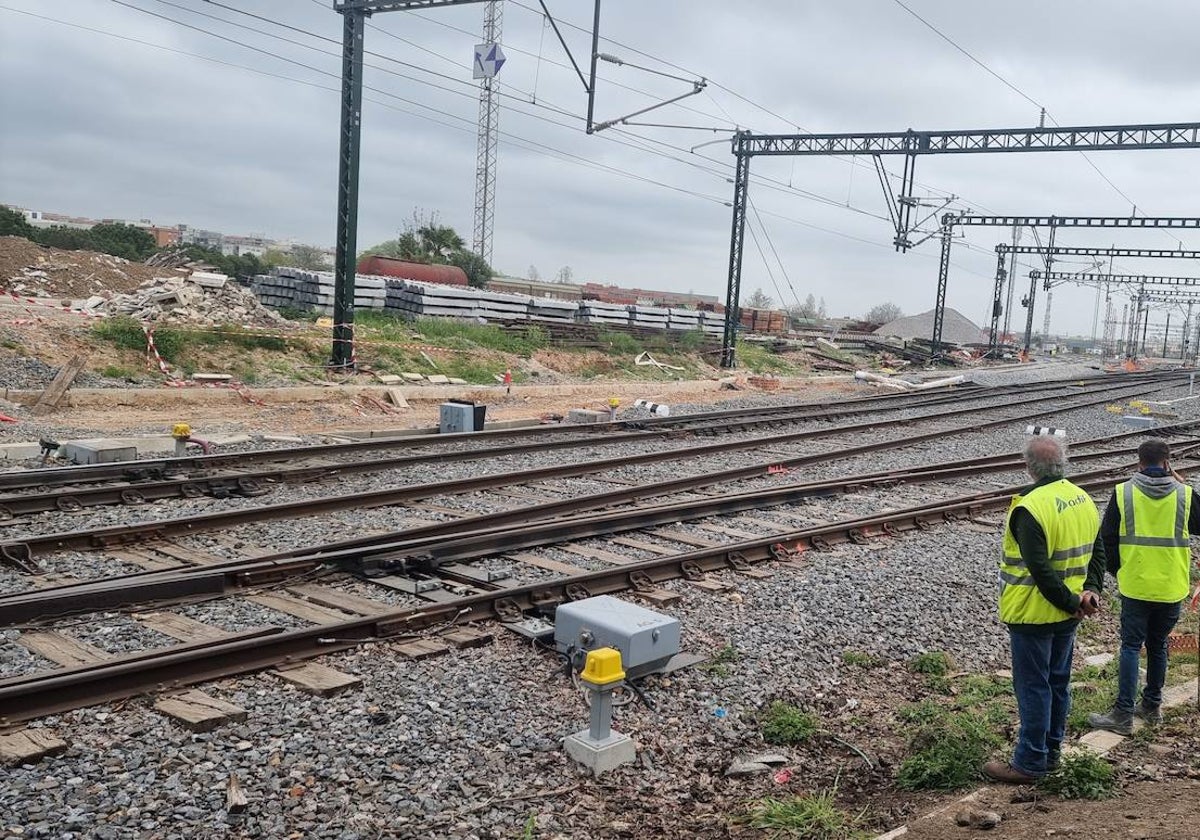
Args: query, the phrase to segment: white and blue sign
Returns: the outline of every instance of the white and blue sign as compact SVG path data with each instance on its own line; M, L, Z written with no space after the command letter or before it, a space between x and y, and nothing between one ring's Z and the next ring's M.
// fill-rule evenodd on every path
M475 46L474 55L473 78L479 79L492 78L496 76L506 60L503 52L499 44L481 44Z

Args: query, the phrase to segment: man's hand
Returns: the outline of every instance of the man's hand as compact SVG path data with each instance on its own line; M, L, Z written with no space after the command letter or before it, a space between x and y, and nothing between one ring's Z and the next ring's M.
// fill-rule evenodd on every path
M1094 615L1100 608L1100 601L1097 593L1090 590L1084 590L1080 596L1080 604L1078 609L1075 614L1075 617L1080 619Z

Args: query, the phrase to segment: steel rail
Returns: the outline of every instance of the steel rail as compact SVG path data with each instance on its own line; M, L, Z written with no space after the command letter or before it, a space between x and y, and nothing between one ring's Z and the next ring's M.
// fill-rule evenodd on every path
M270 467L256 470L208 475L173 477L169 479L60 489L0 496L0 522L21 516L54 511L71 512L87 507L122 504L133 506L166 499L265 495L271 486L281 483L300 483L346 475L378 472L429 463L474 461L535 452L543 452L644 441L670 440L688 434L708 434L811 419L825 419L877 411L905 410L974 399L981 395L968 396L956 395L952 400L944 396L882 409L822 409L820 413L795 417L788 415L731 420L663 431L631 431L618 435L592 436L477 449L424 453L322 465L314 464Z
M314 499L133 524L28 537L0 544L0 562L30 570L36 557L49 551L96 549L274 519L291 518L354 508L384 506L441 495L450 495L559 478L571 477L627 466L671 460L684 455L691 457L748 450L784 443L890 427L931 418L923 416L848 425L731 442L724 442L606 459L488 475L474 478ZM907 446L951 434L971 432L1037 416L1037 412L922 433L798 459L776 458L772 464L818 463L825 460ZM1105 396L1060 405L1057 411L1073 410L1111 401L1117 392L1142 387L1123 384L1086 392ZM1061 399L1060 395L1009 401L1008 406L1033 405ZM991 406L942 412L934 416L942 418L995 410ZM1170 386L1163 385L1149 392L1154 393ZM1147 392L1134 390L1123 397Z
M483 433L457 433L416 440L406 437L204 456L151 459L107 464L66 466L0 473L0 491L36 490L36 494L13 493L0 497L0 520L55 509L73 511L84 505L134 504L166 498L233 495L262 495L265 483L283 481L306 481L343 474L372 471L443 460L473 460L505 455L653 439L687 432L706 434L785 422L817 420L973 400L1017 391L1030 392L1068 388L1071 383L1054 383L1019 389L966 389L947 394L891 394L850 399L835 409L823 404L794 404L588 425L543 426ZM549 429L578 431L581 436L562 441L540 441L478 448L402 455L378 459L246 469L250 465L366 453L403 446L407 450L466 440L475 442L498 435L536 435ZM120 484L106 492L100 487L81 487L102 482ZM232 472L211 471L236 465ZM72 485L56 492L49 488ZM882 406L866 405L884 401Z
M345 543L202 566L183 566L0 596L0 627L21 625L72 614L227 593L236 589L273 584L323 566L362 569L366 560L372 572L409 570L393 568L412 558L422 567L436 567L450 561L475 559L484 555L633 530L702 517L777 506L815 497L827 497L873 487L942 481L963 477L1023 469L1021 453L1007 453L979 459L965 459L943 464L852 475L843 478L786 485L714 498L666 503L627 510L582 514L601 506L591 499L574 516L557 518L543 516L497 522L488 515L393 533L351 545ZM1135 445L1075 455L1075 463L1127 456L1136 451ZM1101 443L1141 434L1134 432L1094 440ZM1194 438L1179 451L1186 454L1188 445L1200 445Z
M141 459L135 462L67 466L0 473L0 490L37 489L65 484L121 480L142 481L180 472L240 468L250 464L400 448L415 448L462 442L479 443L481 450L490 451L492 441L508 438L575 432L585 440L618 431L638 432L660 428L675 429L690 423L755 415L773 415L810 408L814 418L825 417L828 410L823 403L797 403L756 409L729 409L671 417L658 417L598 424L552 424L477 432L384 437L346 443L332 443L243 452ZM929 395L919 392L867 395L841 400L841 404L862 405L869 403L903 403ZM966 400L965 392L994 393L996 389L966 388L957 385ZM1073 379L1060 383L1044 383L1049 387L1067 387Z
M817 526L571 576L462 597L446 603L399 609L346 621L274 633L250 639L221 640L136 653L88 665L29 674L0 681L0 724L6 725L97 704L162 691L350 649L365 643L397 640L442 625L498 619L515 620L531 609L548 615L561 603L601 594L650 588L674 578L698 579L713 571L745 569L769 560L787 560L804 551L823 548L836 542L864 542L876 535L895 535L908 530L928 530L940 519L949 522L1006 507L1016 486L985 495L972 496ZM1090 492L1109 486L1112 469L1104 469L1099 476L1077 475L1074 482Z

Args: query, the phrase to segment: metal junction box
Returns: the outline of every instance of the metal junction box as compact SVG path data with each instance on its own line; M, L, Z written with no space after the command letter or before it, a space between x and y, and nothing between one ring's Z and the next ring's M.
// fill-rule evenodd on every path
M439 432L443 434L482 431L484 427L486 409L486 405L477 405L472 402L451 400L440 405L440 415Z
M574 667L581 668L588 650L612 646L620 651L624 669L632 678L662 669L669 659L680 651L680 625L678 619L658 613L608 595L603 595L559 605L555 614L555 642L557 650L569 656Z

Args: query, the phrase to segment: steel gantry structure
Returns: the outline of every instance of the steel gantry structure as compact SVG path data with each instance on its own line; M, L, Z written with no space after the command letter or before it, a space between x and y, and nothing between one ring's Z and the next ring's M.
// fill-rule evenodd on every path
M493 257L492 233L494 222L498 156L499 115L500 111L498 83L493 75L481 79L477 144L476 185L473 240L473 250L491 266ZM496 45L501 39L503 15L503 0L486 0L483 39L485 45Z
M1003 242L996 246L997 260L997 269L993 292L992 314L989 335L989 351L995 351L999 344L999 327L1001 291L1008 274L1007 257L1011 254L1040 254L1047 262L1047 272L1051 269L1054 257L1063 256L1078 256L1120 258L1161 258L1200 259L1200 249L1162 249L1103 247L1057 246L1051 240L1046 246L1036 245L1011 245ZM1028 307L1024 348L1027 353L1031 342L1032 316L1037 280L1031 279L1029 296L1025 299ZM1182 225L1162 224L1161 227L1186 227ZM1123 219L1127 217L1093 217L1102 219L1106 218ZM1158 217L1167 221L1176 217ZM1078 220L1085 217L1064 217ZM1079 227L1089 225L1061 225ZM1154 225L1138 225L1142 227L1150 227ZM1150 221L1140 218L1136 221ZM1093 225L1100 228L1106 225Z
M1111 311L1111 294L1113 286L1131 286L1137 288L1131 299L1136 305L1136 313L1131 323L1136 324L1142 321L1145 302L1160 301L1188 303L1183 329L1183 340L1186 353L1192 320L1193 304L1200 292L1200 277L1139 274L1079 272L1075 273L1034 270L1028 273L1033 286L1040 281L1046 290L1055 285L1066 283L1095 286L1104 290L1106 300L1110 305L1106 316L1103 346L1105 353L1109 352L1110 326L1114 317ZM1145 316L1148 324L1148 312ZM1128 335L1125 339L1128 347Z
M361 140L364 39L366 20L375 13L424 9L480 3L486 0L334 0L333 9L343 16L341 104L338 183L333 337L330 368L350 369L354 363L353 333L359 177Z
M734 134L731 149L736 158L727 293L726 316L721 363L723 367L734 367L751 158L759 156L821 156L868 155L875 159L895 230L894 244L901 252L913 246L910 236L916 227L913 221L919 203L913 193L916 158L920 155L1083 151L1140 150L1200 148L1200 122L1101 126L930 131L758 135L745 131ZM894 194L882 163L883 156L899 156L905 159L899 196Z
M1062 228L1194 229L1200 231L1200 217L1123 217L1101 216L1032 216L955 214L947 213L941 219L941 250L931 343L935 352L940 348L945 312L945 301L948 283L954 226L985 226L1049 228L1047 249L1053 250L1057 229ZM999 256L993 291L991 326L989 332L989 350L994 350L997 345L998 322L1002 311L1003 288L1007 277L1005 258L1003 254ZM1027 301L1027 316L1024 349L1028 353L1032 333L1034 294L1032 288ZM1054 258L1053 253L1043 253L1047 271L1051 270Z

